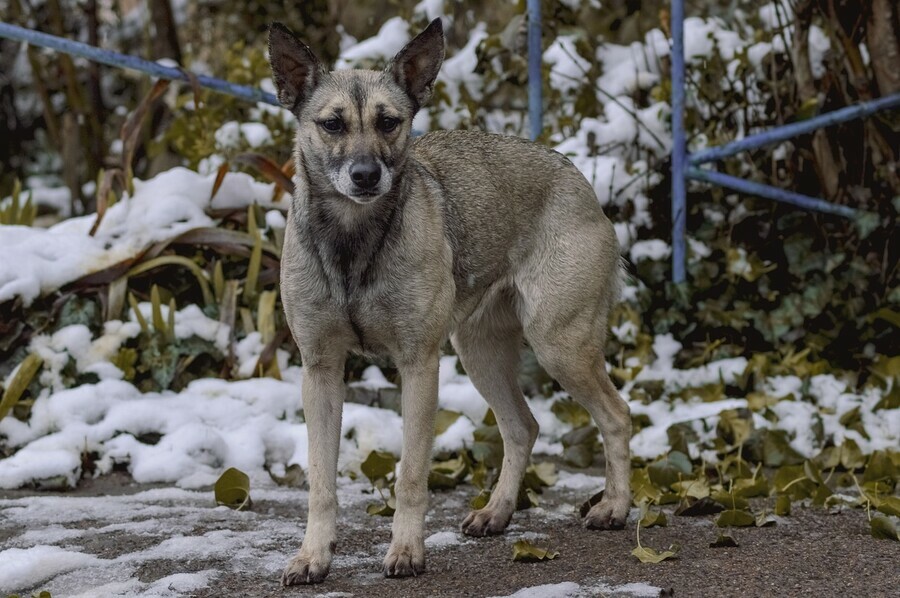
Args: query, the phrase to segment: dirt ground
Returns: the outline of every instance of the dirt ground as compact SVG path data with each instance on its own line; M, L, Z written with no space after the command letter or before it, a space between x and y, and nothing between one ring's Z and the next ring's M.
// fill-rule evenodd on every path
M575 508L590 493L586 490L558 489L545 492L540 508L517 513L507 535L476 540L459 535L448 545L427 549L427 573L415 579L384 580L379 566L389 543L390 518L366 516L364 506L372 497L361 494L348 505L343 499L337 558L325 583L316 586L284 589L279 586L279 564L298 547L308 493L287 490L275 497L256 498L250 516L204 506L154 510L160 526L137 531L121 525L116 533L86 533L76 544L78 550L109 559L151 550L166 540L167 528L203 538L233 533L235 553L242 551L240 532L257 533L246 541L268 557L238 560L234 553L212 551L204 555L189 554L184 558L138 558L130 575L148 583L176 573L216 570L208 586L182 595L202 597L244 596L249 597L296 596L484 597L509 595L524 588L573 581L580 587L566 595L538 589L529 596L626 596L764 596L871 597L900 595L900 543L872 539L864 511L846 510L834 513L795 505L793 514L773 527L729 530L740 546L733 548L709 548L718 533L711 516L692 518L669 515L669 527L641 530L641 544L660 549L676 543L682 547L678 559L645 565L630 554L635 545L635 525L632 520L625 531L603 532L583 530ZM52 493L21 491L0 491L0 550L20 545L28 528L40 528L40 521L2 515ZM465 486L433 495L426 534L457 530L475 489ZM84 497L133 495L149 488L133 484L126 476L118 475L97 480L63 496L72 502ZM530 564L512 562L512 542L523 537L560 552L556 560ZM73 582L60 575L32 588L16 588L22 594L49 588L55 598L66 595ZM96 514L72 519L62 527L97 531ZM205 509L212 515L198 518L197 509ZM144 519L150 511L142 510L134 518ZM260 542L258 532L272 529Z

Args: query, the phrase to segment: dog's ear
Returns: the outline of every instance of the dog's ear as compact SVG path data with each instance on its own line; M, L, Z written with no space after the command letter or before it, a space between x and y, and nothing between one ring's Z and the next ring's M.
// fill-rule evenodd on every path
M439 17L430 22L428 27L405 46L392 60L386 69L397 84L405 90L415 103L414 110L416 111L430 99L434 89L434 84L444 57L444 40L442 23Z
M275 22L269 27L269 59L279 102L295 114L299 114L299 109L318 83L324 71L316 57L306 45L297 39L289 29L281 23Z

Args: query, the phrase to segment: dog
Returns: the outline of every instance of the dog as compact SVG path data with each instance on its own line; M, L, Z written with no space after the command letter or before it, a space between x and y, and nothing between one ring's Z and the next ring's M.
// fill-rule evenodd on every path
M517 381L520 352L526 340L542 365L594 418L605 442L607 483L602 500L590 509L584 524L591 529L622 529L630 508L630 411L606 373L604 350L608 314L618 298L621 276L617 237L589 182L566 157L524 139L469 131L443 131L412 137L412 119L431 97L444 54L443 24L437 18L392 59L384 70L328 71L286 27L275 22L268 31L270 60L279 102L298 118L294 155L297 183L289 211L281 261L281 293L286 318L303 362L302 398L309 435L309 514L302 546L281 577L284 586L321 582L328 573L335 549L338 508L336 480L344 389L343 377L347 353L392 357L402 379L401 406L404 424L391 541L382 569L387 578L418 575L425 570L424 521L428 506L427 482L438 399L438 369L441 347L449 337L469 377L495 414L505 449L500 476L486 506L465 516L461 530L472 537L503 533L511 518L538 429Z

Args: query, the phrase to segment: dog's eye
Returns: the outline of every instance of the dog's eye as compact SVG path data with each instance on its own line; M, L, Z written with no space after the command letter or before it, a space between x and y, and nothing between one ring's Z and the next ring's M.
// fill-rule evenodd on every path
M400 120L396 118L392 117L380 117L377 124L379 129L385 133L389 133L396 129L400 122Z
M341 120L337 118L331 118L324 121L320 124L327 132L332 133L336 133L341 131L343 127L343 124Z

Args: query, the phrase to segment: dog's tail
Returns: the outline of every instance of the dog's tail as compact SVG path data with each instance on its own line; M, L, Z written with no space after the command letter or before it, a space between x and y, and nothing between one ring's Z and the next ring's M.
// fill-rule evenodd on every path
M623 290L627 282L633 278L629 271L629 266L627 261L624 257L620 256L617 263L615 270L611 277L610 284L610 290L606 297L608 305L608 313L611 313L613 309L621 300Z

